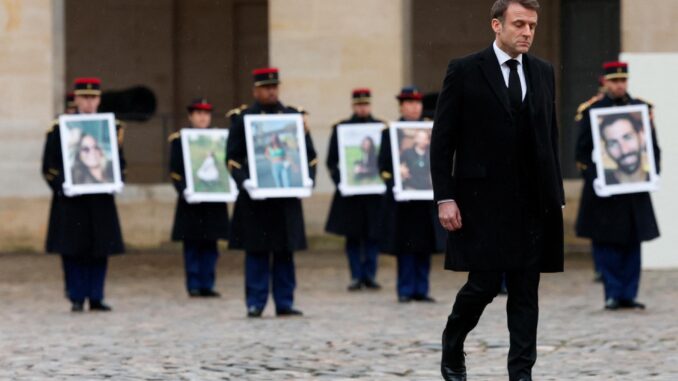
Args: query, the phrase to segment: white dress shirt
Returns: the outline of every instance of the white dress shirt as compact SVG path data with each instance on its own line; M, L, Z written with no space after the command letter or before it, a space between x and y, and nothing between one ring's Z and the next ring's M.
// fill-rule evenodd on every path
M520 79L522 94L522 99L524 100L526 95L527 89L526 81L522 61L522 54L518 55L517 57L513 58L504 51L500 49L495 41L493 44L493 48L502 72L505 84L508 89L509 83L510 67L505 63L512 59L514 59L518 61L517 71Z

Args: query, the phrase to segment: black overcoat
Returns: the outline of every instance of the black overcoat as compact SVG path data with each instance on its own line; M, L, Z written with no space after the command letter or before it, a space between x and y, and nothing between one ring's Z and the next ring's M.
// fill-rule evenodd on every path
M381 195L363 195L343 196L337 188L334 194L325 229L327 232L348 237L348 238L378 240L379 234ZM372 117L361 118L354 115L350 118L336 123L332 128L332 132L328 148L328 153L326 164L332 180L336 187L340 182L339 151L337 133L337 125L342 124L371 123L385 123Z
M455 271L513 271L536 265L541 272L558 272L563 270L563 232L562 207L565 203L559 159L555 98L555 77L552 65L531 55L522 55L527 87L525 119L526 132L517 132L503 76L493 47L449 63L438 102L432 137L431 162L432 177L436 201L455 199L461 212L463 226L460 230L448 233L445 267ZM536 259L531 257L526 225L520 222L528 220L525 201L536 214L536 224L543 231ZM517 185L519 174L524 168L517 165L526 154L536 175L531 184L537 197L528 200ZM519 152L518 147L528 147L527 152Z
M593 182L597 176L596 167L592 160L593 143L589 111L594 108L598 108L629 105L647 104L640 100L632 98L628 95L622 99L614 100L607 96L592 105L583 112L579 125L579 132L576 151L576 158L584 180L579 211L576 222L576 232L578 236L589 238L598 243L619 244L630 244L642 241L646 241L659 237L659 231L650 196L648 192L618 195L607 197L598 197L593 188ZM654 154L657 171L660 171L660 160L661 154L654 127L652 122L652 139L654 143Z
M393 192L394 181L393 176L393 166L389 131L387 127L382 132L382 142L378 158L381 175L387 186L387 190L381 200L380 247L382 252L394 255L405 254L428 255L435 253L441 253L445 251L445 232L438 218L437 209L432 201L396 201Z
M234 117L228 140L226 160L230 171L239 188L240 192L234 206L229 243L230 249L240 249L248 251L293 251L306 249L307 245L301 199L296 198L274 198L262 200L252 200L242 183L249 178L249 171L244 123L244 115L251 114L279 114L304 113L300 109L278 103L272 106L263 106L255 102L251 107L242 110L238 116ZM317 163L316 154L310 134L306 130L305 139L307 156L309 163L309 175L314 181Z
M45 180L52 190L53 194L51 203L46 244L46 249L48 253L89 258L98 258L123 253L125 249L117 211L114 196L109 194L96 194L67 197L63 194L64 171L58 120L47 133L43 154L42 167L42 173ZM116 121L116 126L118 134L119 155L121 170L124 176L125 164L122 147L123 128L120 122Z
M170 175L178 196L172 232L172 240L176 241L195 240L211 240L228 239L229 224L227 204L220 202L209 202L190 204L185 200L183 192L186 188L185 172L181 140L179 132L170 136Z

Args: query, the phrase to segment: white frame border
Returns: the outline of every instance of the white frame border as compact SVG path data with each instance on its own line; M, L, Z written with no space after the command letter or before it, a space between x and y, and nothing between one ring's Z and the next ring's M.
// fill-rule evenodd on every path
M195 185L193 177L192 165L190 151L190 138L202 135L207 135L213 138L225 136L226 142L228 141L229 129L207 128L209 129L183 128L180 132L181 138L182 152L187 190L190 194L191 201L204 202L234 202L237 198L238 193L237 186L234 180L227 169L230 192L225 193L207 192L195 192Z
M348 185L345 151L344 150L344 135L351 133L348 131L353 130L357 131L360 130L373 129L378 131L381 139L381 133L386 126L384 123L358 123L354 124L341 124L337 125L337 140L339 156L340 184L338 188L342 196L384 194L386 190L386 186L382 179L382 184L372 185ZM380 141L379 146L380 146L384 143Z
M594 182L594 190L599 197L608 197L613 195L657 191L659 187L659 177L656 170L654 152L654 142L652 138L651 125L649 114L649 107L645 104L635 105L600 108L590 109L590 117L593 142L592 160L596 165L597 177ZM648 163L650 167L649 175L650 177L649 181L637 183L625 184L617 184L609 185L605 183L605 169L602 162L603 154L600 145L601 139L598 120L600 116L619 114L636 113L641 112L644 133L645 137Z
M116 130L115 118L113 113L96 113L92 114L64 114L59 116L59 125L64 176L63 188L70 189L77 195L91 194L120 193L124 186L122 179L119 156L118 138L118 134ZM69 153L70 130L67 125L68 122L98 121L103 120L107 121L107 127L109 132L111 151L111 160L113 168L113 182L100 184L73 184L71 170L72 164Z
M389 133L391 145L391 152L393 164L393 174L394 182L393 193L396 201L413 201L417 200L432 201L434 198L433 189L429 190L402 190L402 179L400 173L400 158L399 145L397 133L397 129L432 129L433 125L433 121L418 121L416 122L390 122L389 127Z
M279 120L286 120L293 121L296 125L301 172L302 184L312 184L309 174L307 153L306 148L304 124L302 114L293 114L244 115L244 120L249 172L250 179L253 189L248 191L252 197L257 199L276 198L287 198L292 197L303 198L311 196L311 187L307 186L284 188L258 188L258 184L256 162L256 156L254 150L254 144L252 136L252 122Z

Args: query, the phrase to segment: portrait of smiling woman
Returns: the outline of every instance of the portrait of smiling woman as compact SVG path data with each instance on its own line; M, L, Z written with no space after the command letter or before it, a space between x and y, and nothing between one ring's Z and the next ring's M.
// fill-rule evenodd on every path
M73 184L91 184L108 183L113 181L113 169L96 138L89 134L83 133L78 142L72 167L72 178Z

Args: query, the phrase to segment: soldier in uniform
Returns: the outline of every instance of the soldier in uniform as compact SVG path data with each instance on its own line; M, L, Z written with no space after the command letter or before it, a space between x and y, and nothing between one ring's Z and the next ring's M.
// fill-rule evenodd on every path
M597 176L595 166L592 160L593 143L589 110L599 108L643 104L648 104L637 98L631 97L627 92L628 64L621 62L610 62L603 65L604 70L606 93L602 99L594 103L584 111L580 122L576 151L577 166L582 172L584 183L576 226L577 236L592 239L592 252L601 273L605 291L605 308L612 311L621 308L629 308L644 309L644 305L636 300L639 286L641 267L641 242L651 240L660 236L650 196L648 192L616 195L608 197L597 197L593 187L593 182ZM654 145L655 164L658 171L660 167L660 151L653 123L651 130Z
M374 290L382 288L375 280L377 269L377 261L379 249L378 242L378 226L381 195L365 195L343 196L337 188L334 195L325 229L327 232L341 235L346 237L345 247L351 275L351 281L348 287L349 292L359 290L363 287ZM333 182L338 186L340 182L339 151L337 133L337 125L342 124L371 123L385 123L374 118L371 113L371 93L369 89L362 88L352 91L353 114L350 118L340 121L333 126L329 144L326 164ZM373 166L378 173L375 151Z
M172 241L183 241L183 249L187 291L190 297L220 297L219 293L214 290L215 278L215 269L219 254L217 244L218 239L228 240L229 222L227 204L220 202L213 202L199 203L187 200L185 196L186 184L182 145L179 131L170 136L170 176L178 196L172 235ZM187 107L188 112L189 128L207 129L211 124L213 106L204 98L196 98Z
M300 316L302 312L294 308L294 292L296 282L293 252L307 248L301 201L297 198L275 198L259 200L252 199L246 189L246 182L249 178L249 167L244 122L244 115L253 114L305 114L302 109L284 105L278 100L279 88L279 71L273 67L253 70L254 84L253 93L255 101L252 106L234 112L227 148L227 165L240 190L234 208L229 245L230 249L240 249L245 251L245 279L247 312L248 317L255 318L260 317L267 302L271 282L277 316ZM315 170L318 162L310 134L306 127L305 139L310 177L315 180Z
M445 238L445 233L439 221L436 207L432 201L418 201L396 202L393 193L393 168L389 130L385 129L382 134L382 143L380 148L378 161L381 174L383 179L387 185L387 191L382 200L382 231L380 244L382 251L397 256L397 287L398 301L402 303L413 301L432 302L436 301L429 294L429 278L431 259L431 254L444 252ZM402 89L397 98L400 107L401 121L423 121L422 114L422 94L414 85Z
M110 311L111 307L104 303L104 288L109 256L124 253L124 246L114 196L110 194L73 195L63 189L64 172L58 120L52 127L47 133L43 156L42 170L43 176L53 193L46 244L46 252L61 255L66 284L67 295L71 302L73 312L82 312L87 299L90 311ZM100 102L101 82L98 78L79 78L75 80L74 101L80 114L96 113ZM116 127L118 136L120 167L124 174L125 162L122 149L123 126L116 120Z

